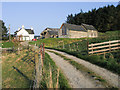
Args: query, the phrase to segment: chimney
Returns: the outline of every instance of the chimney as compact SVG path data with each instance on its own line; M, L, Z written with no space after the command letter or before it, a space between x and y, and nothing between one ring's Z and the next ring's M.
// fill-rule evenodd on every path
M31 27L31 30L33 30L33 27Z
M24 25L22 25L22 29L24 29Z

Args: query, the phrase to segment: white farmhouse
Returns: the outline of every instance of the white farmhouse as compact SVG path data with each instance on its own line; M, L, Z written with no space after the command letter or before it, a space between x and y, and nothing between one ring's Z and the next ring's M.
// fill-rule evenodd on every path
M25 29L23 24L21 29L19 28L18 27L18 31L15 32L16 38L21 41L32 40L34 37L34 32L32 26L31 29Z

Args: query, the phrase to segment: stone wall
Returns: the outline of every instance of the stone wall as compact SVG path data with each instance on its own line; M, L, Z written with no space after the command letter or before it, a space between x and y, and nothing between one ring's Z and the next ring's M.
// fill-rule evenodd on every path
M98 31L92 30L88 30L88 37L98 37Z
M69 33L69 38L82 38L87 37L87 32L80 31L76 31L70 30Z

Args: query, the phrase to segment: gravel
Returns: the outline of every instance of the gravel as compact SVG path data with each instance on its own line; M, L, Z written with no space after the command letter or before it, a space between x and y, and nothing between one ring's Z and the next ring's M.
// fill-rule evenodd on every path
M56 64L62 71L64 75L65 75L68 80L68 81L72 88L103 88L103 86L102 85L98 85L96 81L95 83L95 79L94 81L90 79L83 74L79 71L74 68L76 67L74 67L62 58L59 56L53 53L45 51L50 55L50 56Z
M74 67L73 67L68 63L58 56L52 53L48 52L48 53L51 57L56 63L64 72L68 77L72 83L74 87L79 87L82 88L87 87L87 88L91 87L91 88L95 86L91 83L90 82L88 79L83 76L82 75L82 74L74 69ZM76 57L63 52L62 52L55 50L47 49L45 50L50 50L61 54L77 62L78 63L79 63L90 69L92 71L97 74L103 78L112 86L117 87L119 86L118 79L118 75L111 72L110 71L96 65L90 63L84 60L80 59ZM70 78L71 76L71 80ZM75 82L75 86L74 85Z

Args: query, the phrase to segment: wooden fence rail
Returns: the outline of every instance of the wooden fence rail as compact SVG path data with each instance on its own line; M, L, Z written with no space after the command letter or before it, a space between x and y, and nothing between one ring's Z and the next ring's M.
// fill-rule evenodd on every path
M100 43L90 44L88 42L88 54L102 54L107 53L113 50L120 49L120 40L112 40L114 41L109 41Z

